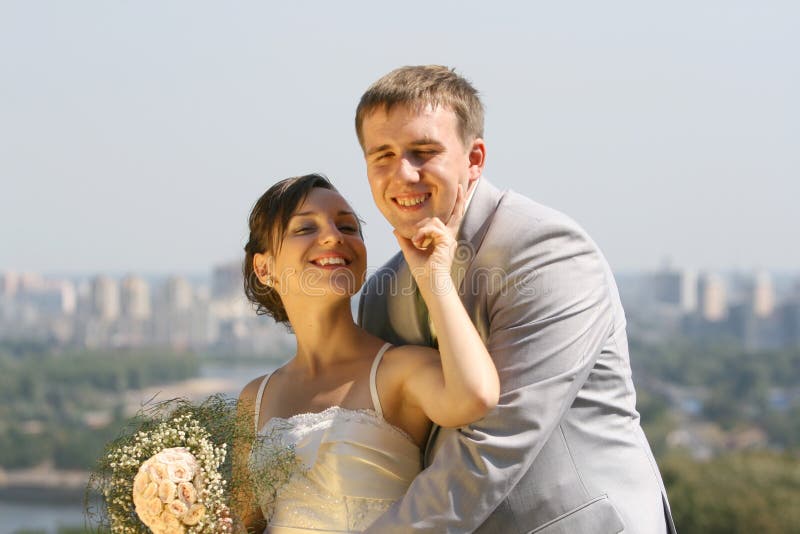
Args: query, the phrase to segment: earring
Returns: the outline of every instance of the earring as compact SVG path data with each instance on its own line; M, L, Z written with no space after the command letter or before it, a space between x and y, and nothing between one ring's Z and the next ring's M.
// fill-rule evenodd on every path
M272 288L274 285L274 278L269 274L266 275L265 285L268 287Z

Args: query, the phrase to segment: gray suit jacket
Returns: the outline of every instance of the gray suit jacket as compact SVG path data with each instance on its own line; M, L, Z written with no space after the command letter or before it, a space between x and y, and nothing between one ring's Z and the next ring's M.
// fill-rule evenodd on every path
M367 532L383 534L413 532L548 533L675 532L661 477L639 422L629 361L624 314L610 268L595 244L579 226L564 215L512 192L502 192L481 178L462 224L453 272L463 302L495 362L502 382L499 405L480 421L459 429L434 428L425 453L425 470L415 478L405 497L379 519ZM366 282L359 308L359 323L372 333L395 344L432 344L426 318L421 318L413 279L400 253Z

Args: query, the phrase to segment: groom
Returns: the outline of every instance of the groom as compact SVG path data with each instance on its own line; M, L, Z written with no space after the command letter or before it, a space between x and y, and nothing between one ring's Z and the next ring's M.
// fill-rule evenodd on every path
M510 191L501 191L481 176L487 156L483 133L483 107L472 84L448 68L437 66L402 67L377 80L362 97L356 113L356 129L366 162L368 179L376 205L399 233L410 238L417 221L434 215L446 221L453 210L459 185L466 191L468 205L458 234L459 244L452 272L464 304L498 368L502 389L499 405L481 421L459 429L434 428L425 451L425 470L415 478L405 497L372 525L370 533L430 532L547 533L675 532L663 483L636 413L623 312L615 283L605 259L587 234L567 216ZM364 285L358 320L369 331L396 344L435 344L436 340L402 254L398 253Z

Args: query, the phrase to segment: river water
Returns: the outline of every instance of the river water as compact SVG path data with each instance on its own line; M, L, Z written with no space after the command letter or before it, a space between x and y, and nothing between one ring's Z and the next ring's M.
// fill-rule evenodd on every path
M22 530L40 533L56 534L60 528L82 528L85 524L83 505L83 495L75 497L74 502L65 501L57 503L46 502L36 503L11 501L0 499L0 534L13 534ZM203 378L213 378L224 379L230 383L229 391L221 392L229 395L235 396L247 382L259 375L272 370L271 368L257 368L253 366L224 367L216 364L203 366L199 375Z
M80 502L73 504L50 504L44 503L40 504L7 502L0 501L0 534L11 534L23 529L51 533L57 533L59 527L79 527L84 525L83 507Z

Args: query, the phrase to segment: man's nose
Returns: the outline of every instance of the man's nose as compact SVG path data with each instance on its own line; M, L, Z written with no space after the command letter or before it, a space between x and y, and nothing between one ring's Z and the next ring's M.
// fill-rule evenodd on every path
M397 173L397 177L403 181L414 182L418 182L420 178L419 175L419 167L407 157L400 158L399 167Z

